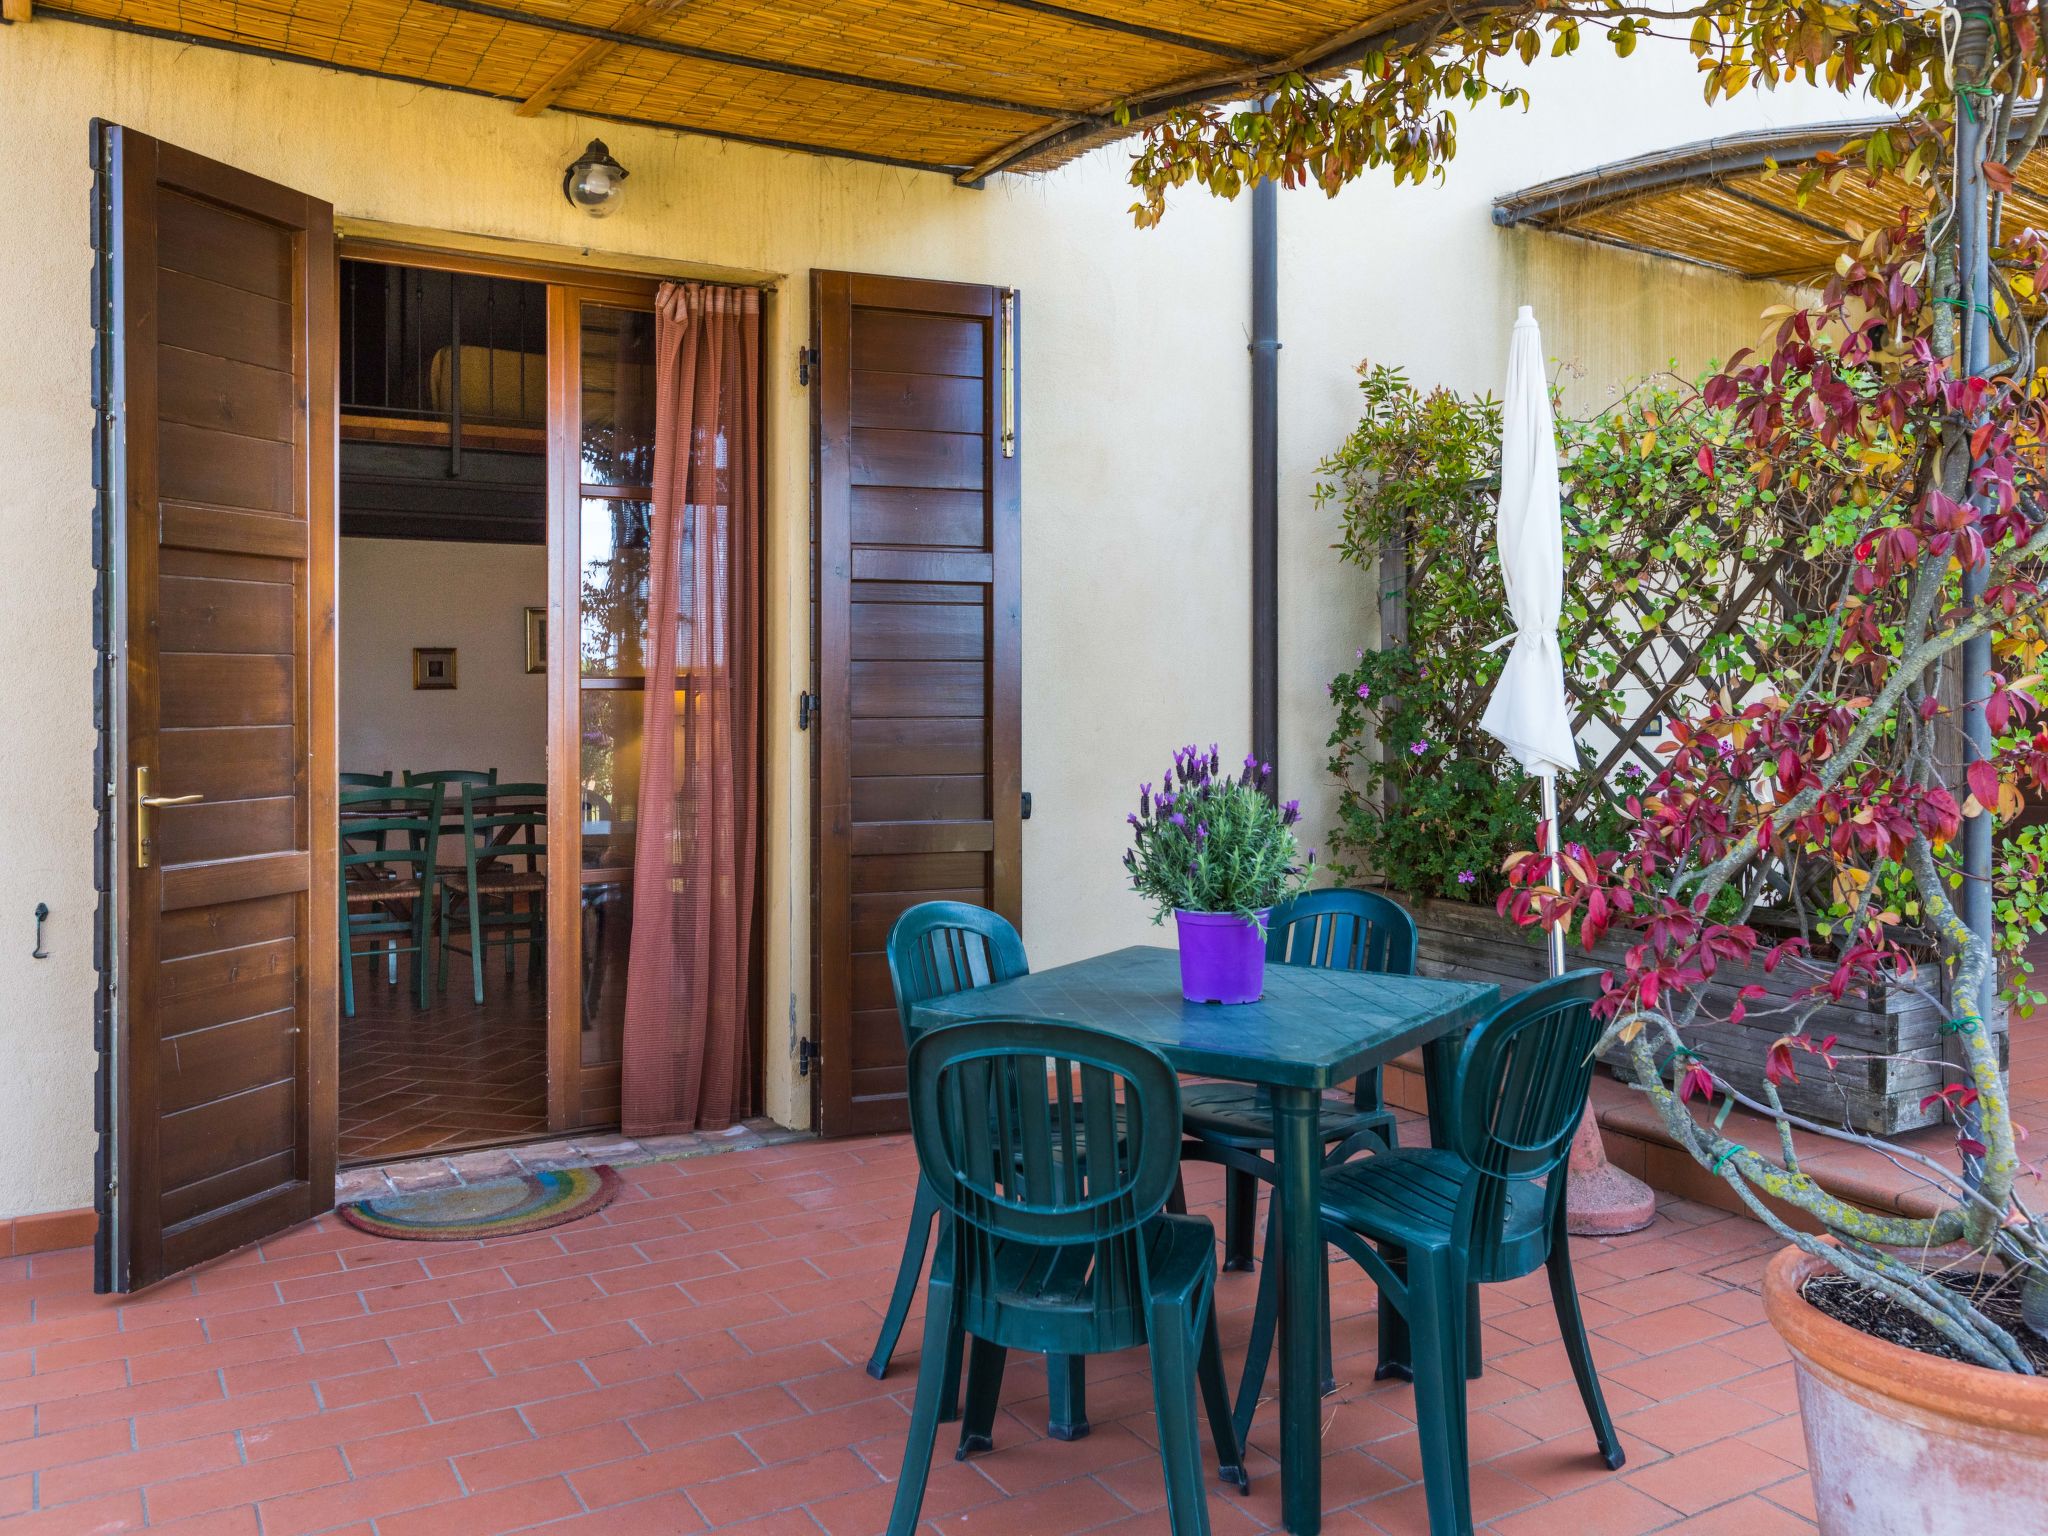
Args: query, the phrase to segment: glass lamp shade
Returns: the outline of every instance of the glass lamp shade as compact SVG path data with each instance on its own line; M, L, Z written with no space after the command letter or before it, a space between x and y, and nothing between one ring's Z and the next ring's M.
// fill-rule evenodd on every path
M623 197L623 182L629 173L610 155L602 140L593 140L580 157L567 168L562 188L569 203L596 217L607 217L618 209Z

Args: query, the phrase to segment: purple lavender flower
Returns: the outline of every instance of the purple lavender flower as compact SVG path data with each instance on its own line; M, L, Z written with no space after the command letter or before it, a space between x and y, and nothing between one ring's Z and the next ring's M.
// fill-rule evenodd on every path
M1207 823L1201 823L1197 825L1195 834L1197 842L1205 842L1209 835L1209 829Z
M1152 785L1148 782L1141 784L1141 810L1142 814L1149 816L1151 812L1151 803Z
M1156 805L1159 811L1164 812L1168 810L1175 804L1176 797L1171 793L1163 789L1157 798Z
M1185 830L1187 823L1185 815L1177 811L1171 814L1168 819L1173 825Z
M1127 815L1127 823L1134 828L1141 827L1141 822L1139 817L1135 812Z
M1291 827L1299 821L1300 817L1299 800L1290 800L1282 805L1283 825Z

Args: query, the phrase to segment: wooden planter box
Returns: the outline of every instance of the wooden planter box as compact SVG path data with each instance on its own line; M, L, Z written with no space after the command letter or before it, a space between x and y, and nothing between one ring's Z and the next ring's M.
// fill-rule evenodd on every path
M1887 1135L1941 1122L1940 1106L1921 1110L1921 1100L1951 1080L1937 1064L1950 1044L1940 1032L1948 1011L1902 989L1887 988L1875 997L1850 997L1822 1007L1803 1028L1816 1041L1834 1033L1839 1064L1832 1074L1817 1057L1796 1053L1799 1083L1781 1085L1781 1097L1788 1111L1829 1124L1847 1123L1865 1133ZM1491 907L1434 899L1410 904L1420 930L1420 971L1427 976L1495 981L1508 996L1546 978L1548 961L1539 934L1499 918ZM1768 1045L1791 1027L1787 1016L1775 1013L1736 1025L1716 1024L1694 1029L1688 1043L1711 1069L1749 1096L1762 1099L1764 1057ZM1751 1009L1770 1009L1807 983L1785 970L1766 976L1759 967L1722 966L1709 990L1710 1005L1725 1017L1741 985L1762 984L1770 995ZM1575 948L1568 952L1568 965L1619 967L1626 946L1607 942L1589 955ZM2004 1022L1997 1024L2002 1057L2005 1050ZM1617 1076L1627 1076L1610 1057ZM1908 1053L1924 1059L1895 1059Z

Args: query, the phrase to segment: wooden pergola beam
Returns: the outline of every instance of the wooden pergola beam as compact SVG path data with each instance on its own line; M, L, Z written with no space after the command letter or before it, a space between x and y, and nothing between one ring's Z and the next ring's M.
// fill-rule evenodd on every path
M591 39L513 110L516 116L536 116L551 106L599 60L620 45L607 40ZM688 0L642 0L620 15L612 25L612 30L632 35L660 16L685 4ZM16 0L3 0L11 5Z
M1094 111L1064 114L1008 143L955 176L958 182L968 185L1055 150L1078 150L1108 133L1118 134L1181 109L1219 100L1249 99L1262 95L1267 84L1289 73L1313 75L1341 72L1379 49L1397 50L1434 36L1456 23L1495 13L1533 11L1539 0L1426 0L1413 0L1361 24L1341 31L1285 57L1202 75L1116 102L1101 103Z
M8 24L25 24L33 18L33 0L0 0L0 20Z
M578 22L570 18L528 12L490 0L418 0L421 4L521 27L582 38L592 42L636 48L721 66L845 87L1036 118L1056 117L1061 108L875 76L725 52L664 37L632 33Z

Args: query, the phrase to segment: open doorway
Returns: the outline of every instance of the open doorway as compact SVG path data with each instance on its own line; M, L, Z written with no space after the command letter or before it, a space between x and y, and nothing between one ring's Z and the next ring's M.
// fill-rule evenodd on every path
M338 732L342 820L344 981L339 1029L339 1155L345 1165L538 1137L548 1130L547 854L549 554L547 284L512 277L366 260L341 260L338 277L340 390Z

